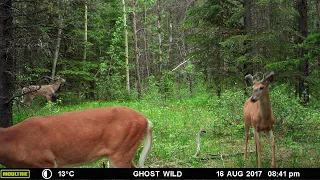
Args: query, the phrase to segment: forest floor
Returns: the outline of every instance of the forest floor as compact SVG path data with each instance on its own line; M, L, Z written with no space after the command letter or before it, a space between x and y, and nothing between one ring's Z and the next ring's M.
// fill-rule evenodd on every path
M15 110L14 116L15 124L30 116L55 114L88 108L99 107L104 107L118 105L130 107L140 112L153 123L153 146L145 164L146 167L190 167L199 168L203 167L222 168L232 167L236 168L249 167L257 167L257 161L253 137L249 141L249 152L247 160L243 159L244 141L244 134L242 113L244 98L232 98L238 94L231 93L221 98L209 97L205 95L196 97L171 101L146 100L121 102L85 102L78 105L70 105L48 104L34 112L21 108ZM302 107L297 107L297 109L308 113L302 116L300 112L295 113L277 104L273 104L276 120L273 130L276 144L276 161L277 167L287 168L308 167L320 167L320 114L317 110L310 108L301 109ZM262 150L262 167L271 167L271 146L267 137L263 132L260 139ZM201 152L199 156L195 156L197 149L196 135L202 128L207 131L201 135ZM103 159L96 162L80 167L102 167L102 162L107 163L107 159ZM134 162L138 161L138 155L136 155ZM292 103L288 108L292 110ZM139 155L141 150L143 148L139 148ZM281 110L281 114L276 112Z

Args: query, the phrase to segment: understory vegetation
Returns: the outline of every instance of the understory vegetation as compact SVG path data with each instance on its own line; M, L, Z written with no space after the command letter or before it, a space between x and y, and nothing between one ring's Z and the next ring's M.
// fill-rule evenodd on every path
M99 107L118 106L118 105L130 107L140 112L153 123L153 146L145 164L145 167L257 167L257 160L255 150L253 135L249 141L249 153L246 161L243 160L244 140L243 115L243 106L244 102L249 95L245 95L244 90L229 90L222 92L220 97L212 95L198 84L196 93L191 95L182 89L174 93L177 98L168 96L167 100L157 96L150 91L148 95L143 99L138 101L134 99L123 101L90 101L72 104L67 104L63 103L63 99L58 99L55 103L47 104L44 99L37 99L31 109L20 105L14 105L14 124L18 123L23 120L31 116L55 114L89 108ZM287 168L308 167L319 167L320 151L320 140L319 104L314 103L307 106L302 106L298 99L285 93L288 87L285 85L272 85L270 88L271 100L275 117L275 124L273 128L276 144L276 159L277 167ZM271 148L270 143L265 133L262 133L260 139L262 150L262 167L271 167ZM195 156L197 149L196 135L202 127L206 132L201 135L201 152L199 156ZM105 158L94 163L83 166L95 168L102 167L102 160L107 164L107 159ZM137 162L141 147L135 158L135 162Z

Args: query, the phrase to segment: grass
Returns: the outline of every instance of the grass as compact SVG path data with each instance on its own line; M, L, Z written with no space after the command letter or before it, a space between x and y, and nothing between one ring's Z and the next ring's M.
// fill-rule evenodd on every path
M178 101L168 101L166 102L155 100L130 101L126 102L87 102L77 105L69 105L65 106L54 104L48 104L32 113L23 107L14 113L14 122L17 123L30 116L54 114L95 107L102 107L118 105L130 107L138 111L153 122L153 146L145 165L148 167L185 167L189 168L248 167L257 167L257 159L255 153L249 153L246 161L243 160L244 138L244 133L242 119L242 109L245 98L241 92L230 92L226 91L220 98L214 97L210 97L206 94L202 94L192 98L188 98ZM303 107L296 103L283 104L283 100L287 103L289 97L282 99L276 98L278 92L275 88L272 98L276 121L274 128L274 132L276 143L276 159L277 167L287 168L292 167L320 167L320 150L320 112L311 108ZM262 160L262 167L271 167L271 147L266 135L261 134ZM199 157L195 157L196 149L196 135L202 127L207 131L201 135L201 153ZM101 167L103 161L107 161L105 158L96 162L80 167ZM255 151L253 138L249 140L249 151ZM231 155L227 157L209 158L213 155L227 155ZM136 163L138 159L138 154L135 158Z

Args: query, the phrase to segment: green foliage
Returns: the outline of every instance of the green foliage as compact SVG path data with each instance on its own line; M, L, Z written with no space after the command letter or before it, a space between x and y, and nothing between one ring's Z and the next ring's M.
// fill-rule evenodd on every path
M156 102L160 102L161 100L161 96L159 94L159 89L157 83L157 82L154 76L149 76L146 80L148 81L145 84L145 85L147 88L147 89L144 93L144 99L152 100L152 101L154 100Z
M271 96L271 100L276 122L275 125L275 131L280 131L285 132L292 135L290 136L296 140L303 141L316 141L317 138L320 138L320 133L313 133L314 136L312 137L307 136L306 133L311 133L317 130L315 126L315 119L318 119L320 116L319 112L309 107L302 106L299 102L299 99L295 98L294 95L289 95L286 93L290 87L287 85L278 85L272 89Z
M124 58L125 54L124 49L124 36L123 31L124 33L123 21L122 17L118 17L114 28L113 37L110 42L111 43L109 49L107 53L109 58L102 58L100 62L100 76L98 84L99 88L99 97L103 99L113 100L117 99L119 100L123 100L127 98L129 94L126 94L124 80L125 82L125 62ZM101 97L105 95L107 97Z
M307 78L310 88L311 102L317 107L312 101L320 98L319 89L318 59L319 55L319 35L315 8L309 2L308 15L308 21L309 35L302 44L296 44L296 39L302 37L297 30L297 24L296 17L300 16L295 9L293 1L285 0L256 0L252 1L218 0L181 1L169 0L161 3L161 34L163 45L163 80L159 78L158 38L156 1L136 0L138 35L138 50L142 83L142 88L152 92L161 92L152 96L168 99L185 99L203 91L205 86L210 93L222 92L236 88L242 88L244 74L260 71L276 71L278 83L290 82L292 88L296 83L296 78L301 75L298 69L302 60L308 60L310 70ZM14 43L13 54L17 66L14 73L19 81L33 80L50 74L55 46L56 46L59 23L62 19L63 29L58 62L57 73L64 75L68 82L63 90L62 96L70 102L77 99L80 101L88 99L111 100L132 98L136 92L136 76L134 72L133 58L132 19L131 3L127 3L127 17L129 36L130 85L133 89L131 95L125 94L124 80L125 69L123 35L124 31L121 2L112 0L108 1L95 0L87 1L88 9L88 41L84 43L84 1L54 1L43 0L31 4L27 2L13 2L14 26L19 28L14 28ZM169 13L173 24L173 40L169 59L164 58L167 53L169 45ZM170 74L170 69L186 59L191 61L176 74ZM303 57L296 57L299 48L304 48L309 52ZM157 79L157 87L149 86L149 77ZM39 8L39 12L30 17L20 14L31 14ZM87 57L84 62L83 55L85 49ZM250 23L244 23L248 18Z
M243 103L246 97L245 97L243 92L239 91L237 92L233 92L229 90L226 90L226 91L222 93L221 97L216 99L216 103L218 102L218 104L215 104L213 106L221 110L217 112L220 113L216 115L222 119L226 126L228 124L236 124L242 121L243 117Z
M111 40L111 44L109 49L107 53L109 53L108 54L114 62L119 62L117 63L123 62L123 59L125 53L124 50L124 32L123 19L122 17L118 17L117 21L116 21L113 34L113 38ZM123 64L125 63L121 63Z
M278 85L270 90L271 92L272 106L274 109L275 119L277 120L276 123L277 127L281 128L285 128L287 129L285 125L289 125L291 124L294 128L297 124L301 124L301 121L297 121L293 120L301 117L304 117L303 112L304 107L299 104L299 100L292 95L293 94L289 95L283 92L287 92L289 87L285 85ZM286 121L290 119L295 121L289 122ZM290 129L291 127L287 128Z
M304 41L301 45L301 48L306 48L304 49L308 50L308 54L305 55L305 59L307 59L309 64L310 73L307 79L310 84L311 100L320 98L320 94L318 90L320 87L320 63L319 65L320 59L320 47L319 49L320 41L320 33L313 33L315 34L310 34Z
M248 5L235 1L204 1L199 2L196 6L188 11L185 23L185 28L192 28L194 31L189 32L186 41L194 47L190 55L195 63L196 69L205 75L207 84L216 85L216 88L209 86L209 88L220 89L227 89L235 83L225 79L228 77L232 78L239 82L237 77L250 73L254 73L259 70L263 72L272 70L276 72L280 80L287 81L292 78L291 74L297 74L297 67L301 61L295 59L295 55L297 51L295 43L291 36L298 37L301 35L296 31L294 18L297 14L293 7L292 1L267 0L261 1L250 1ZM247 25L245 19L249 19ZM248 10L251 13L247 14Z

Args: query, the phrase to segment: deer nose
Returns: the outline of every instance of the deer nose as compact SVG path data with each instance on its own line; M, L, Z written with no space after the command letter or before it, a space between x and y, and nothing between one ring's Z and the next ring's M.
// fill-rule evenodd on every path
M258 100L253 97L252 96L250 100L252 101L250 102L258 102L256 101Z

